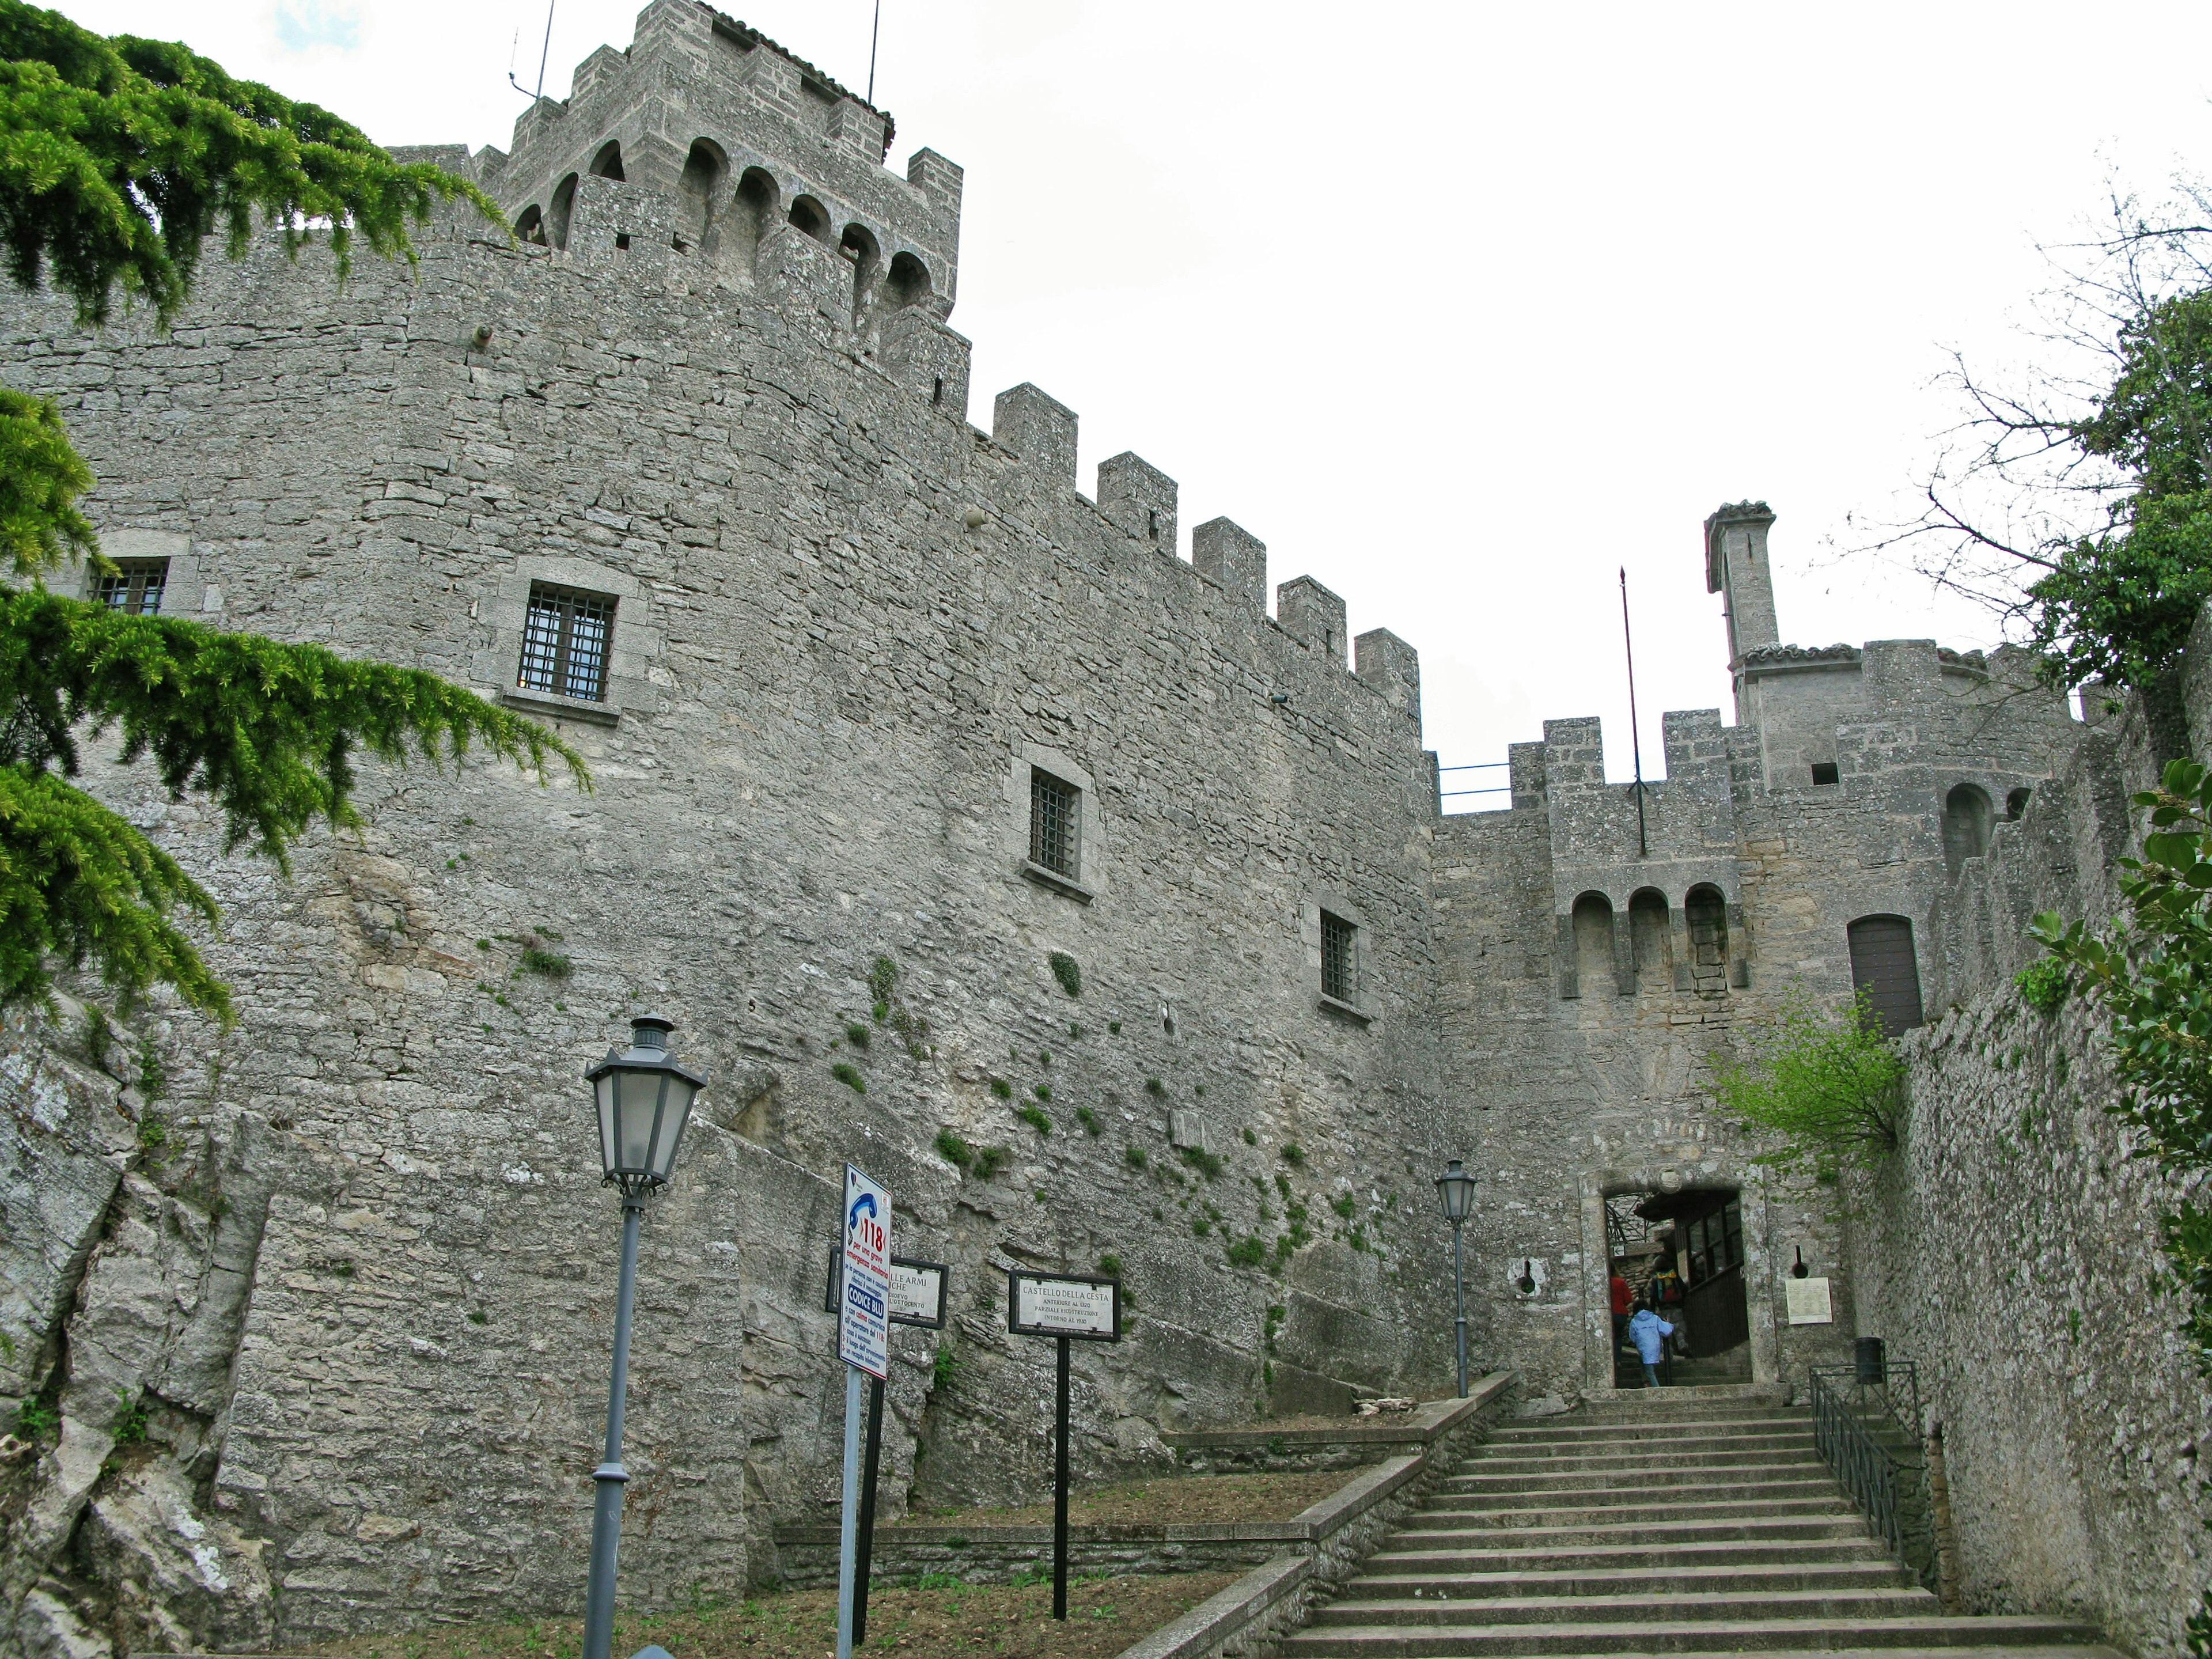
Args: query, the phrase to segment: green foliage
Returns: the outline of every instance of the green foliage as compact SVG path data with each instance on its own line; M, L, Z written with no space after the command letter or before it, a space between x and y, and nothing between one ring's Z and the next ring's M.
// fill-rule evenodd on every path
M1100 1256L1097 1265L1097 1271L1099 1275L1109 1278L1119 1278L1122 1272L1122 1261L1117 1255L1109 1254Z
M867 1093L866 1085L861 1073L850 1063L839 1061L830 1066L831 1076L861 1096Z
M1103 1126L1094 1109L1086 1105L1078 1107L1076 1114L1078 1119L1087 1132L1095 1138L1103 1133Z
M1012 1154L1008 1149L995 1146L978 1149L975 1154L975 1173L981 1180L988 1181L1011 1161Z
M167 1122L160 1115L149 1111L141 1119L138 1125L137 1140L142 1152L158 1161L158 1157L167 1145L170 1138Z
M1066 994L1072 997L1079 996L1081 990L1081 973L1079 965L1073 957L1063 951L1054 951L1048 957L1049 965L1054 976Z
M1052 1098L1052 1091L1049 1084L1039 1083L1033 1086L1033 1092L1038 1101L1049 1102Z
M2057 428L2048 435L2118 469L2132 486L2111 506L2107 529L2046 550L2050 570L2029 587L2032 646L2046 653L2050 678L2069 686L2096 676L2141 689L2154 687L2174 665L2199 610L2212 593L2212 475L2208 474L2206 434L2212 429L2212 290L2197 290L2149 303L2118 331L2118 373L2087 417Z
M1294 1142L1285 1143L1278 1153L1281 1159L1294 1168L1302 1167L1305 1161L1306 1154L1299 1145Z
M133 1400L127 1392L119 1391L122 1404L112 1429L114 1439L118 1444L142 1443L147 1437L149 1410L143 1398Z
M2141 860L2124 860L2120 890L2127 914L2106 936L2092 935L2080 921L2066 926L2054 912L2038 915L2030 926L2057 960L2079 975L2081 987L2095 994L2111 1019L2106 1040L2122 1091L2111 1109L2142 1134L2137 1152L2166 1173L2193 1182L2212 1169L2212 773L2192 763L2179 760L2166 766L2160 789L2136 795L2134 804L2150 811ZM2201 1368L2212 1376L2212 1209L2188 1200L2160 1218L2166 1289L2182 1298L2188 1310L2183 1329Z
M1184 1146L1177 1150L1183 1162L1199 1171L1209 1181L1218 1180L1224 1167L1224 1159L1201 1147Z
M2069 975L2063 963L2048 956L2021 969L2014 979L2014 986L2025 1004L2045 1015L2054 1012L2063 1004L2069 991Z
M1356 1207L1356 1201L1352 1195L1346 1194L1330 1200L1330 1206L1340 1218L1348 1220L1352 1217Z
M534 945L524 947L519 957L519 965L523 971L554 980L566 980L573 974L573 963L568 957Z
M1120 1035L1121 1025L1120 1020L1110 1020L1108 1028L1110 1035Z
M1254 1235L1237 1242L1229 1248L1227 1254L1230 1263L1237 1267L1257 1267L1265 1261L1267 1252L1266 1246L1257 1236Z
M1258 1139L1255 1131L1248 1127L1243 1130L1243 1139L1247 1146L1257 1146Z
M887 1010L896 987L899 973L896 963L889 956L878 955L873 959L867 980L868 988L876 1004Z
M1133 1169L1142 1170L1146 1168L1148 1162L1147 1154L1142 1147L1133 1144L1125 1147L1124 1159Z
M854 1047L864 1049L869 1047L872 1036L871 1028L866 1024L855 1022L847 1024L844 1028L845 1039Z
M149 1103L161 1098L167 1088L167 1074L158 1047L150 1036L140 1039L137 1053L137 1085L141 1094Z
M1746 1032L1750 1059L1719 1066L1713 1086L1722 1106L1752 1127L1781 1135L1783 1149L1756 1160L1780 1170L1810 1169L1818 1178L1832 1181L1844 1168L1873 1168L1899 1147L1905 1112L1905 1068L1863 996L1840 1014L1826 1015L1802 994L1786 1000L1770 1019Z
M932 1375L933 1387L943 1388L950 1384L959 1368L959 1363L950 1342L940 1335L933 1360Z
M24 577L58 567L72 556L98 559L97 541L92 525L74 506L76 498L94 488L94 475L71 447L54 403L0 386L0 564Z
M1212 1224L1210 1218L1202 1213L1193 1219L1193 1232L1195 1237L1205 1237L1210 1231Z
M173 799L194 790L212 796L225 813L226 851L245 842L289 872L288 848L314 819L353 825L354 754L362 749L398 763L414 750L439 766L478 743L544 775L548 757L559 755L580 787L590 784L582 758L551 732L426 672L344 659L322 647L220 632L191 622L115 611L33 588L0 592L0 1005L44 998L56 962L73 969L92 961L117 994L133 998L156 981L172 983L191 1004L228 1018L228 1000L171 916L178 909L214 923L216 902L137 829L64 781L76 771L78 729L118 731L125 763L149 759Z
M1039 1106L1026 1103L1017 1110L1016 1115L1042 1136L1048 1136L1052 1131L1051 1120Z
M1009 1080L1003 1078L993 1077L989 1083L990 1093L1001 1099L1011 1099L1012 1091Z
M948 1128L940 1128L935 1138L935 1150L945 1161L963 1170L969 1169L975 1161L974 1151L964 1139Z
M52 1403L42 1400L26 1400L18 1409L15 1432L25 1438L34 1439L52 1431L58 1426L59 1415Z
M1162 1081L1157 1078L1146 1079L1144 1087L1146 1092L1156 1098L1164 1097L1165 1091Z
M57 13L0 0L0 229L11 278L27 289L46 280L76 301L82 322L105 322L117 287L167 320L188 294L204 239L220 226L234 256L245 250L256 214L282 230L288 252L313 240L314 226L326 225L338 273L344 276L356 237L384 257L415 258L408 225L427 221L436 202L465 199L492 222L503 223L494 204L472 184L426 164L400 164L356 129L314 106L292 102L263 85L233 80L216 64L174 43L92 34Z

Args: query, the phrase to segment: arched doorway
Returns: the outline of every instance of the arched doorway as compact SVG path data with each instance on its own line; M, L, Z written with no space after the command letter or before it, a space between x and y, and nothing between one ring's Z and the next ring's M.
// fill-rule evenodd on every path
M1750 1382L1754 1378L1746 1282L1746 1237L1741 1193L1735 1188L1692 1188L1673 1192L1632 1191L1607 1194L1605 1200L1609 1278L1624 1281L1634 1303L1650 1306L1662 1320L1676 1327L1658 1370L1662 1387ZM1616 1388L1646 1387L1642 1359L1624 1331L1615 1336L1613 1371Z

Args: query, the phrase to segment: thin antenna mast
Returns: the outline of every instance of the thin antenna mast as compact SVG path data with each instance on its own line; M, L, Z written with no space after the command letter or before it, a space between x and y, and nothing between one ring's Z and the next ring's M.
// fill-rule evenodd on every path
M541 52L541 62L536 92L529 94L536 100L542 100L547 65L550 59L550 40L556 0L549 0L547 22ZM511 68L508 78L517 91L523 91Z
M872 28L870 69L868 83L867 101L872 106L877 60L877 48L879 34L881 0L875 0Z
M1644 799L1644 785L1641 772L1640 744L1635 692L1632 643L1625 565L1620 570L1625 648L1627 669L1632 723L1632 741L1638 824L1639 857L1648 857L1648 839Z

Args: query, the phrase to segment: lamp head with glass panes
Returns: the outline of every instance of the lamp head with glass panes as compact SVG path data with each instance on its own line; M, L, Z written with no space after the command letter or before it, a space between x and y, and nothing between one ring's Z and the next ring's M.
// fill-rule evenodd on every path
M630 1046L627 1050L613 1050L586 1074L594 1088L605 1183L621 1186L626 1198L659 1188L670 1179L686 1121L706 1079L685 1068L669 1050L668 1038L674 1027L667 1019L650 1016L634 1018Z
M1474 1202L1476 1178L1464 1170L1462 1159L1450 1159L1445 1174L1435 1178L1443 1218L1456 1227L1471 1215Z

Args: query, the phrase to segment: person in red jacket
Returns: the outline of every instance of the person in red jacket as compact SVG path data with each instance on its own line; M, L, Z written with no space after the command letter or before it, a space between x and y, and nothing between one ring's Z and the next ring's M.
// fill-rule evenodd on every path
M1625 1336L1634 1297L1632 1289L1628 1281L1615 1269L1611 1275L1610 1289L1613 1337L1614 1352L1618 1354Z

